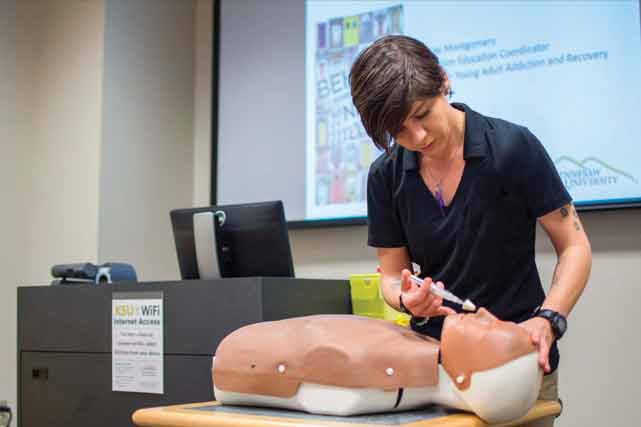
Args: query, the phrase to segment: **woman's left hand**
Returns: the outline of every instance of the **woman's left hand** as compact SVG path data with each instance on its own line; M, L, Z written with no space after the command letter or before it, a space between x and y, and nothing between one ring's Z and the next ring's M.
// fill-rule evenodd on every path
M529 332L532 343L537 347L538 353L538 364L545 373L549 373L551 370L549 363L549 352L553 342L554 337L549 320L539 317L534 317L519 324Z

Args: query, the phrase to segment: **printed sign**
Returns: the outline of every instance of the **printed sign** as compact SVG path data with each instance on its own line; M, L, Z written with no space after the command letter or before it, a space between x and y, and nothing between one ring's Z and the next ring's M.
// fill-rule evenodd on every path
M163 337L163 292L122 292L113 294L112 301L112 391L164 394Z

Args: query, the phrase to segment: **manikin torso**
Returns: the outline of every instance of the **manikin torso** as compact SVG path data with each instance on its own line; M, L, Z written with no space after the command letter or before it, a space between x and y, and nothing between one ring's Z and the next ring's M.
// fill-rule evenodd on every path
M222 404L277 407L331 415L349 415L407 410L433 403L473 412L490 423L509 421L524 415L537 399L542 374L537 362L537 354L526 331L514 323L500 321L482 308L477 314L447 316L440 342L385 321L345 315L321 315L259 323L241 328L224 339L217 350L212 370L215 396Z

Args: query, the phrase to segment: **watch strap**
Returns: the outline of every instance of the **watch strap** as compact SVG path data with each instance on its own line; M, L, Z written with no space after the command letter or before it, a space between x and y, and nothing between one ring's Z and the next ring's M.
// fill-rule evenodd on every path
M402 295L402 293L400 293L399 296L399 307L401 312L408 315L412 316L412 314L406 307L403 302Z
M402 298L402 294L403 293L399 294L399 307L401 312L411 316L410 323L412 325L417 327L421 327L427 324L429 317L421 317L413 315L407 308L404 304Z
M547 309L543 309L539 308L535 313L535 317L541 317L549 321L552 331L554 335L557 340L561 338L565 332L567 325L567 321L565 317L561 314L553 310Z

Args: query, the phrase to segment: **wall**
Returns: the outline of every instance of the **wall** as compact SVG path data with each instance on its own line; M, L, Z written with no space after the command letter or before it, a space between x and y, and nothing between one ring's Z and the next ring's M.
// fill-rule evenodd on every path
M142 280L178 278L178 272L168 213L171 208L191 206L196 178L204 192L208 192L209 173L203 165L200 174L194 174L194 86L195 40L201 40L201 55L205 55L210 19L200 18L200 34L195 34L195 1L39 0L0 0L0 145L0 189L3 201L0 211L0 267L4 273L0 291L0 400L6 399L16 409L16 286L50 283L50 266L57 263L115 260L133 262ZM210 56L199 60L200 90L209 83L204 79L211 61ZM209 103L209 95L198 94L202 109ZM209 129L203 113L197 122L200 129ZM199 137L200 147L209 136L202 130ZM201 0L202 8L211 10L211 4Z
M18 56L16 47L18 42L17 25L17 9L15 3L0 0L0 74L0 99L11 102L0 102L0 148L2 152L0 159L0 194L2 198L2 206L0 210L0 233L2 240L0 247L0 270L3 278L0 284L0 344L0 400L7 400L11 406L15 408L15 389L16 385L15 370L16 363L15 350L16 332L15 284L19 279L20 274L17 268L23 256L23 247L21 243L20 218L24 199L16 185L24 180L22 172L24 163L22 149L23 136L20 129L21 112L23 101L18 95L23 87L19 78L23 73L18 66Z
M589 285L570 319L568 336L561 343L562 361L560 375L560 388L567 410L560 426L624 426L641 425L641 414L638 410L638 404L641 397L641 345L637 303L641 298L639 279L641 271L641 210L613 212L594 212L583 215L584 225L590 237L593 249L593 266ZM548 283L552 273L552 249L547 248L539 253L540 264L544 265Z
M3 282L0 286L0 342L9 344L0 346L0 399L7 399L14 409L16 400L16 285L49 282L49 267L54 263L95 260L97 251L98 149L100 133L102 60L102 1L72 1L36 0L10 1L3 0L0 4L0 53L1 142L3 154L0 160L0 183L3 200L1 224L0 267L3 272Z
M110 0L105 5L104 78L103 82L104 104L101 156L98 258L100 262L119 261L133 263L141 280L165 280L177 277L177 264L169 216L171 209L191 206L193 195L194 58L194 22L195 2L167 0Z
M98 177L102 95L101 91L102 69L102 3L95 1L67 1L64 7L54 0L42 2L27 2L25 7L31 7L34 21L25 28L38 28L34 38L32 64L28 113L32 118L25 143L27 154L27 170L30 177L26 193L28 207L26 219L29 233L26 258L29 274L24 278L30 282L48 282L50 265L67 262L95 261L97 252Z

